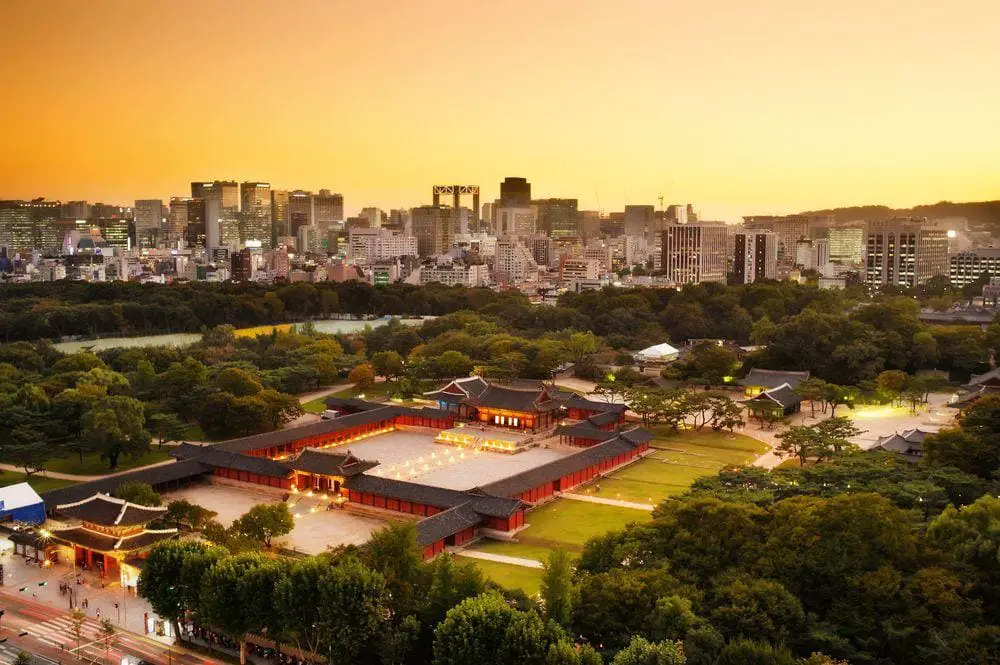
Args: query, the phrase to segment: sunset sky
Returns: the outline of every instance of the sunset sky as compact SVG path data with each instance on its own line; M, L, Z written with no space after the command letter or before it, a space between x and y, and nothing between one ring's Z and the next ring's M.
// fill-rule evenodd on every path
M275 187L342 191L350 215L364 205L393 208L429 203L433 184L480 184L484 202L493 198L504 175L527 176L537 197L578 197L582 209L620 210L624 203L691 202L707 219L873 202L893 205L1000 198L1000 3L995 0L613 0L319 0L315 1L1 0L0 5L0 128L0 198L74 198L115 203L188 194L191 179L268 180Z

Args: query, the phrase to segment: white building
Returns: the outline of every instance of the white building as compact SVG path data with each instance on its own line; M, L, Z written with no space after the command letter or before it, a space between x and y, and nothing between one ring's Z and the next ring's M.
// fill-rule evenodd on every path
M498 240L496 248L495 264L496 282L511 284L519 284L525 282L537 280L538 272L538 266L533 257L532 252L519 241L513 238L507 237Z
M396 235L387 229L377 228L357 228L349 230L348 239L347 257L353 259L366 259L370 261L379 261L402 256L417 256L417 237L410 235Z
M727 229L723 223L704 222L696 224L675 224L667 225L662 233L662 245L661 258L662 272L670 279L678 284L709 282L726 283L727 259Z
M468 287L478 287L487 285L488 281L487 265L468 265L460 263L444 263L442 264L431 264L422 266L419 270L419 284L424 285L436 282L447 285L462 285Z
M597 280L601 274L600 262L595 259L564 257L561 262L560 269L560 281L565 284L573 281L582 280Z

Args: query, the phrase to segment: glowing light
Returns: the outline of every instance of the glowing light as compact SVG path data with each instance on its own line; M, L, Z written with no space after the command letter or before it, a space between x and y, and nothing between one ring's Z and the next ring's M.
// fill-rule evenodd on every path
M947 232L947 237L950 239L957 237L957 231L950 228Z

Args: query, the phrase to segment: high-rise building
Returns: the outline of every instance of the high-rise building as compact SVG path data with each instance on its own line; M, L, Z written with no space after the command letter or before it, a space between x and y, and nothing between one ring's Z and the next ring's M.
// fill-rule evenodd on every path
M170 202L167 230L167 239L171 242L175 242L186 237L187 231L189 212L189 206L192 200L190 197L171 197Z
M648 232L654 231L654 213L655 209L653 205L626 205L624 212L624 229L625 235L632 236L643 236Z
M669 279L678 284L709 282L726 283L726 266L727 230L723 223L711 223L703 222L696 224L668 224L662 232L661 247L661 271Z
M386 226L386 227L394 232L399 233L409 234L410 214L408 209L391 209Z
M236 282L249 281L253 278L253 256L252 252L249 248L245 248L231 255L231 279Z
M777 254L778 240L776 234L770 232L754 231L740 231L733 234L735 240L733 271L736 283L744 284L766 279L777 279Z
M418 256L417 240L414 236L393 234L389 229L377 228L365 228L363 229L353 229L348 232L348 258L357 259L363 258L372 261L379 261L404 256Z
M525 178L515 177L506 177L499 187L501 193L498 207L503 208L528 208L531 204L531 185Z
M164 214L164 205L161 199L135 200L134 215L136 239L140 247L154 247L160 235Z
M378 207L366 207L361 209L361 212L359 216L368 219L368 228L381 228L384 214Z
M530 237L536 233L537 227L536 210L531 207L502 207L497 210L497 236L511 236L519 238Z
M260 241L261 245L264 249L270 249L272 245L271 194L269 183L259 182L242 182L240 186L242 227L241 232L241 242L252 240Z
M536 210L538 232L554 239L576 237L580 237L581 233L577 199L548 198L532 200L532 205Z
M553 239L544 234L538 234L529 239L529 246L534 261L540 266L548 266L552 264L553 258Z
M191 182L191 198L209 199L214 198L219 199L221 206L238 210L240 205L240 189L237 181L217 181L210 182Z
M792 265L795 260L796 243L803 238L809 238L811 225L827 221L828 216L812 216L795 215L791 216L744 216L744 225L747 230L761 230L774 232L778 237L778 261L784 265Z
M865 229L861 226L830 227L827 232L827 238L829 245L830 262L847 265L859 265L863 264L865 245Z
M293 235L289 223L288 214L289 192L286 190L271 190L271 211L272 225L275 242L277 242L277 238Z
M538 266L534 260L530 251L517 238L511 237L498 238L496 248L495 263L496 281L502 284L519 284L537 279Z
M455 209L449 207L432 205L412 208L410 212L411 217L412 233L417 239L419 255L423 257L446 253L451 249L453 241L453 217L456 213Z
M311 192L300 190L294 190L288 194L287 214L288 222L288 234L297 237L299 228L306 226L313 226L313 202Z
M186 244L190 247L201 247L203 248L207 246L206 205L205 199L193 198L187 202L187 224L185 236Z
M1000 278L1000 248L976 248L952 254L949 259L950 265L949 277L952 287L962 287L974 283L985 275L993 279Z
M889 285L912 286L922 283L936 275L947 275L949 271L947 232L942 229L928 228L924 219L905 218L869 222L866 234L866 281L873 285Z
M332 193L327 189L320 189L318 194L313 195L313 222L320 230L321 234L326 234L332 226L343 222L345 218L343 196L338 193Z

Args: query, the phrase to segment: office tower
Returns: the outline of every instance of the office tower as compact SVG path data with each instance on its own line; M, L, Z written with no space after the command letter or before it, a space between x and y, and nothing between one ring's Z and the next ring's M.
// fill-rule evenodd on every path
M273 234L275 242L278 237L284 237L292 234L289 224L288 215L289 192L286 190L271 190L271 210Z
M557 239L580 236L580 218L578 210L578 199L573 199L548 198L550 199L537 199L531 202L536 211L538 232Z
M189 206L193 199L189 197L171 197L170 202L167 230L167 240L172 243L177 241L186 237L189 213Z
M410 212L411 218L412 234L417 238L419 255L423 257L445 253L451 250L453 239L453 218L457 211L448 207L431 205L412 208Z
M240 186L242 229L241 227L241 242L246 242L252 240L260 241L262 249L270 249L272 245L271 194L269 183L259 182L242 182Z
M288 234L297 237L299 228L306 226L313 226L313 201L311 192L300 190L293 190L288 196L287 212L288 222Z
M926 219L905 218L868 222L866 237L866 281L873 285L889 285L912 286L922 283L936 275L947 275L949 271L947 231L938 229L925 228Z
M155 247L158 238L161 230L164 208L163 201L159 199L135 200L134 215L136 238L140 247Z
M824 238L820 238L812 240L812 258L815 269L822 271L830 264L830 247L828 239Z
M217 181L210 182L191 182L191 198L209 199L214 198L219 199L221 206L238 210L240 203L240 189L237 181Z
M360 216L368 219L368 224L369 228L381 228L384 214L379 208L373 207L366 207L361 210L359 217Z
M699 223L697 224L668 224L661 233L661 271L669 279L677 284L711 282L726 283L726 265L727 231L724 223Z
M626 205L624 212L624 233L628 236L643 236L649 231L653 231L654 227L654 206L650 205Z
M493 228L494 218L494 212L495 204L491 202L482 204L481 209L481 218L480 216L481 223L477 231L489 230Z
M497 236L529 237L536 233L537 227L536 211L531 207L502 207L497 210Z
M187 247L206 247L207 240L206 233L206 204L205 199L193 198L188 201L187 208L187 225L184 237Z
M394 232L399 233L409 234L409 230L410 218L408 209L391 209L386 227Z
M70 201L62 204L61 209L61 217L65 219L87 219L91 216L90 205L85 201Z
M321 189L318 194L313 195L313 224L317 226L322 234L326 234L332 226L342 223L345 218L343 196L337 193L332 193L327 189Z
M9 256L19 251L30 250L33 246L33 228L31 217L30 205L26 201L12 200L0 201L0 248L6 249Z
M672 204L667 207L666 212L666 224L685 224L689 222L688 213L688 208L691 207L677 204Z
M506 177L500 186L501 193L498 207L503 208L528 208L531 204L531 185L525 178L515 177Z
M560 260L559 270L560 282L564 284L582 280L598 280L602 273L600 262L596 259L578 258L563 256Z
M794 216L744 216L744 225L747 230L760 230L774 232L778 237L778 260L784 265L790 265L794 263L795 259L796 244L799 240L810 236L810 225L820 220L820 217L814 217L798 215Z
M418 243L415 236L395 234L387 229L366 229L353 229L348 232L347 253L348 258L357 259L366 259L370 261L380 261L403 256L418 256Z
M588 210L580 212L580 220L581 238L588 239L600 235L601 216L600 211Z
M950 267L949 274L950 282L953 287L962 287L974 283L985 275L992 279L1000 277L1000 248L977 248L955 253L950 256Z
M865 230L862 226L830 227L827 232L827 238L829 245L829 260L834 263L859 266L863 263L865 244Z
M231 279L236 282L249 281L253 278L253 257L251 249L245 248L231 255Z
M553 240L549 236L542 234L538 234L529 239L529 246L534 261L540 266L548 266L552 263L553 255Z
M775 233L756 231L739 231L734 234L733 274L737 283L745 284L765 279L777 279L777 257L778 239Z

